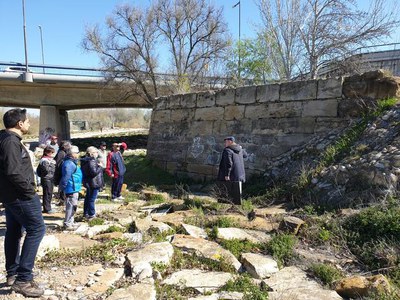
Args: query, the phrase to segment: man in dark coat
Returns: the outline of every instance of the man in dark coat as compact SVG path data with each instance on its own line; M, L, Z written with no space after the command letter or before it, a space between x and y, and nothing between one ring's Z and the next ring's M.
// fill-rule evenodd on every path
M247 156L246 151L239 145L235 143L235 139L232 135L224 139L225 148L224 148L219 166L218 178L216 179L220 182L218 184L220 191L220 196L222 195L225 200L233 201L234 204L241 204L242 183L245 182L245 177L244 160Z
M5 208L6 224L5 243L4 247L5 255L7 277L6 284L12 286L12 290L27 297L41 297L45 291L34 282L32 271L39 246L45 233L45 226L41 210L41 206L40 199L35 190L33 170L29 154L25 146L21 143L22 135L28 132L30 125L29 120L26 114L26 109L11 109L4 114L3 119L4 125L6 129L0 131L0 200L3 204ZM22 228L25 228L26 234L22 248L20 245L22 234Z

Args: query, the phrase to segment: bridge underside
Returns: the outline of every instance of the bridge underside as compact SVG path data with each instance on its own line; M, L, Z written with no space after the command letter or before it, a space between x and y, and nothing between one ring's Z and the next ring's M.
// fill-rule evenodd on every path
M88 81L83 83L71 81L62 82L39 80L32 82L24 82L19 76L13 80L0 80L0 106L35 108L40 108L40 131L41 139L45 136L51 134L58 135L60 139L70 139L68 115L67 110L91 108L123 107L130 108L151 108L151 105L138 95L126 97L122 97L119 89L106 86L98 80Z

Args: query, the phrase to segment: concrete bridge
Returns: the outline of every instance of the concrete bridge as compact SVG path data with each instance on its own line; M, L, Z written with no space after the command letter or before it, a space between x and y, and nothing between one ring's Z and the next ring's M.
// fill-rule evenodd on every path
M0 71L0 105L3 106L35 108L40 109L40 134L55 134L64 139L70 139L70 134L67 110L89 108L122 107L151 108L151 105L138 96L130 96L122 101L118 99L119 91L105 84L107 80L98 73L89 75L57 74L21 72ZM71 68L77 73L87 69Z

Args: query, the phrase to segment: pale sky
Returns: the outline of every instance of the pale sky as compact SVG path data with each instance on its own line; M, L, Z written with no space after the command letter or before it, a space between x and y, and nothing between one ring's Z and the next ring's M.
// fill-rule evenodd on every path
M28 62L38 64L42 62L39 24L42 29L45 64L87 67L100 67L97 55L93 53L86 53L81 49L80 44L83 38L85 26L97 24L103 25L107 16L111 14L116 5L128 2L124 0L25 0L26 25L28 50ZM0 62L17 62L24 63L25 59L23 33L22 0L0 0L0 38L1 42L0 53ZM241 0L241 32L242 38L249 37L254 37L256 25L259 20L258 8L253 0ZM239 0L208 0L218 6L223 6L226 20L233 38L238 39L238 7L232 8ZM149 2L145 0L130 0L129 3L143 5ZM360 7L366 7L371 0L358 0ZM400 42L399 33L390 42Z

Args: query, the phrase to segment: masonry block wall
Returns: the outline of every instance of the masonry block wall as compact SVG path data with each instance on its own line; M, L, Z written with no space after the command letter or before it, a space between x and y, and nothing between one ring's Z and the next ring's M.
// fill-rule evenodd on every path
M268 161L283 154L292 148L305 143L316 135L327 135L332 129L347 127L353 116L349 115L348 97L342 93L344 84L348 93L357 90L370 90L364 79L360 78L346 83L342 77L337 79L313 80L244 87L197 93L176 95L158 98L153 110L148 143L148 156L155 164L171 173L188 176L200 180L206 180L216 178L224 136L234 135L236 140L250 154L245 163L247 174L262 174ZM356 93L353 98L361 98Z

